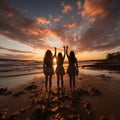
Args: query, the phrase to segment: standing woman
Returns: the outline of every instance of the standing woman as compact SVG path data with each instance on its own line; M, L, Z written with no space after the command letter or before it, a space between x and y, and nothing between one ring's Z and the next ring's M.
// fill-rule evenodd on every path
M53 63L53 58L55 57L56 53L56 49L55 47L55 52L54 56L53 56L51 51L49 50L47 50L44 57L43 70L43 71L45 75L45 86L47 92L48 90L48 81L49 83L49 90L51 93L52 79L52 75L54 74Z
M57 65L56 69L57 79L57 86L59 90L59 84L61 79L61 88L63 88L63 76L65 73L64 67L63 66L65 55L65 46L64 48L64 53L63 57L61 52L58 53L57 60Z
M68 75L69 75L70 83L70 87L71 91L75 89L75 77L78 73L78 67L77 58L76 58L73 50L72 52L71 50L70 55L68 55L68 47L67 45L66 52L69 64L67 71Z

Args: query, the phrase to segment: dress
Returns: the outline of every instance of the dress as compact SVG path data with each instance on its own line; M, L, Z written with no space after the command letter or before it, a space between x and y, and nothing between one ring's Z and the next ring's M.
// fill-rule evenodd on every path
M76 67L73 63L73 65L69 65L67 71L67 73L70 75L74 75L78 73L76 72L78 72Z
M59 75L64 75L65 73L65 71L63 65L58 65L56 68L56 74Z
M50 75L54 74L54 69L52 65L52 60L47 59L47 61L45 58L44 62L44 66L43 71L45 75Z
M56 71L55 71L57 75L64 75L65 73L64 66L63 68L63 63L64 59L62 59L62 60L57 62L57 64Z
M50 75L54 74L54 70L52 66L51 67L47 66L49 67L46 66L44 69L44 74L46 75Z
M73 61L71 61L70 57L69 59L69 65L67 69L67 73L70 75L77 75L78 74L78 70L75 64L76 63L76 59Z

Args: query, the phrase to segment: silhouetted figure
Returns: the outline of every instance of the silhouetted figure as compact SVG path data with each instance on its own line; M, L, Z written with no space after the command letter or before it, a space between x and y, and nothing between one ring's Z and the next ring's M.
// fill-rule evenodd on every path
M44 57L43 70L43 71L45 75L45 87L47 92L48 90L48 80L49 82L49 90L51 93L52 79L52 75L54 74L53 63L53 59L55 55L56 53L54 54L54 56L53 56L51 51L49 50L47 50ZM55 52L56 52L56 48L55 47Z
M66 52L69 64L68 69L67 67L67 72L69 76L70 82L70 88L72 92L75 88L75 76L78 75L78 67L77 58L76 58L73 50L72 52L71 50L70 55L68 55L68 47L67 45Z
M59 84L61 80L61 87L63 90L63 83L64 85L63 76L65 73L65 71L63 66L65 55L65 46L64 49L64 55L63 57L61 52L58 53L57 60L57 65L56 69L57 79L57 86L59 91Z

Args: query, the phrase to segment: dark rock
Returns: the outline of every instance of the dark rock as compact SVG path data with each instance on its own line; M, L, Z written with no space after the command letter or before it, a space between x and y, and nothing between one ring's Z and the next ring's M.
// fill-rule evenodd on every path
M20 112L18 111L14 112L16 113L12 113L12 115L8 118L4 120L17 120L18 116L19 118Z
M4 95L8 90L7 88L0 88L0 95Z
M45 108L40 107L36 107L38 108L35 108L35 110L33 110L32 114L30 118L32 119L30 120L45 120L48 114L49 114L49 110Z
M14 97L18 97L23 94L25 94L25 92L23 91L18 92L13 94Z
M6 95L11 95L12 93L12 91L8 91L3 95L8 96Z
M29 86L25 88L25 90L30 91L36 89L37 89L38 86L33 84L31 85L29 85Z
M82 97L85 96L89 96L89 92L88 91L81 88L77 91L78 93L78 95Z
M99 90L93 87L89 87L89 89L88 90L90 95L94 96L98 96L102 94Z

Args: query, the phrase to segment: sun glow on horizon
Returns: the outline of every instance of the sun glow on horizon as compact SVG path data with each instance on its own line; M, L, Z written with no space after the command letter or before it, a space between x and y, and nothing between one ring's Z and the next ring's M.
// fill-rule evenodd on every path
M54 65L57 65L57 59L58 58L54 57L53 62Z
M34 48L28 45L15 41L12 40L7 38L8 37L1 36L0 42L1 46L1 50L0 55L3 56L4 56L5 52L7 54L9 59L13 59L26 60L36 60L43 61L44 56L46 51L46 49L50 49L54 55L54 47L56 47L57 45L58 51L63 53L63 48L58 48L63 45L61 44L59 44L58 38L53 36L52 38L51 36L49 40L51 45L52 46L48 45L49 46L48 48L46 47L41 49L39 48ZM92 60L105 59L107 54L110 52L119 51L119 47L118 46L115 50L115 48L108 51L96 51L98 50L94 51L82 52L77 52L75 51L76 56L79 62L79 60ZM57 61L55 57L53 62L54 64L55 65ZM51 39L54 38L56 42L54 44L54 40ZM67 61L67 58L65 58L65 61ZM7 58L6 56L2 58ZM53 43L53 47L52 45Z

